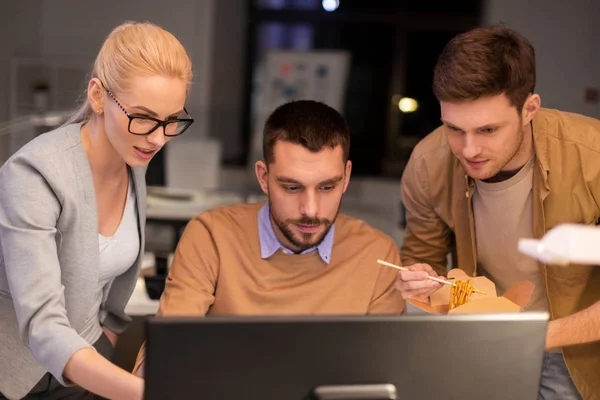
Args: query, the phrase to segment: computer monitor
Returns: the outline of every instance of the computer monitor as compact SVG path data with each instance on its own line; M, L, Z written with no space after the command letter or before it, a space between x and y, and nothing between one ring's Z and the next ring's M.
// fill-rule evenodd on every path
M334 317L217 317L195 318L158 317L149 319L147 326L147 357L145 369L146 399L300 399L503 399L537 399L542 366L548 313L524 313L514 314L474 315L421 315Z

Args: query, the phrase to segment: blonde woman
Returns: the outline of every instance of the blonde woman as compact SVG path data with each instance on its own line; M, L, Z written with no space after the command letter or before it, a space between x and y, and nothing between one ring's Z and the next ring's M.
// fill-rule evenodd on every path
M183 133L193 122L184 105L192 74L190 60L184 48L174 36L154 24L127 22L116 28L106 39L96 59L88 86L86 102L67 125L34 139L7 161L0 170L0 398L72 399L85 398L91 393L113 399L142 399L144 381L108 362L117 336L126 326L129 319L123 311L135 285L144 248L145 190L144 172L149 162L168 140Z

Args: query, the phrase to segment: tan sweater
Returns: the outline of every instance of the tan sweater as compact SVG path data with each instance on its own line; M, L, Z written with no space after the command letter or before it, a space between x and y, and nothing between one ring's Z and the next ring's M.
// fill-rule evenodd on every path
M325 263L316 251L305 254L285 254L280 250L268 259L262 259L258 231L258 212L263 203L222 207L204 213L190 221L177 247L160 303L159 315L168 316L241 315L302 315L397 314L404 312L404 301L394 287L396 272L377 263L378 258L397 264L401 263L398 248L390 237L360 221L340 214L335 223L335 232L330 264ZM143 347L136 363L136 371L143 361Z

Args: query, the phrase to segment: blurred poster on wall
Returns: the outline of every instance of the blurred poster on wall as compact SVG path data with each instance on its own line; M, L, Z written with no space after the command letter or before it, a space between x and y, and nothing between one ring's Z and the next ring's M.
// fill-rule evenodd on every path
M287 51L275 50L268 52L259 66L255 78L252 102L252 123L253 129L248 169L254 177L254 163L262 158L262 132L267 116L279 106L293 100L313 100L325 103L342 113L345 97L350 64L350 52L321 50L313 51ZM255 182L256 178L251 178L249 182Z

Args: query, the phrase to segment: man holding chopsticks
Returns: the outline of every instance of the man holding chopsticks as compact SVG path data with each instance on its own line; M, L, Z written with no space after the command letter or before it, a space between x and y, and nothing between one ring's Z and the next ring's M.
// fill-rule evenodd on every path
M540 96L534 93L535 79L535 53L532 45L519 33L501 26L475 29L457 36L446 45L435 66L433 88L441 107L442 126L431 133L415 147L402 178L402 199L406 212L406 231L401 253L403 266L411 271L399 271L396 286L404 298L425 299L442 285L426 276L446 275L448 254L452 254L453 266L461 268L469 275L486 275L501 292L516 282L528 279L537 286L527 310L546 310L552 317L546 337L547 350L540 388L540 399L600 399L600 268L587 265L552 266L542 264L518 252L517 243L520 238L541 238L548 230L561 223L597 224L600 217L600 121L580 115L542 108Z

